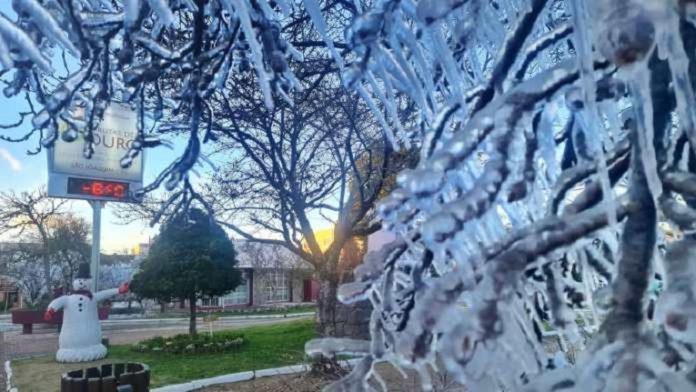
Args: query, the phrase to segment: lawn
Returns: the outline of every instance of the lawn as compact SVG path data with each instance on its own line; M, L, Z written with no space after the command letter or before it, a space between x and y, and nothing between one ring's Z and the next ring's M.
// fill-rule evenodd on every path
M285 308L258 308L247 310L231 310L212 312L214 314L220 316L235 316L258 315L271 315L294 314L303 313L316 312L317 308L315 305L308 305L306 306L297 306ZM200 312L205 314L208 312Z
M308 305L306 306L299 306L284 308L272 308L274 307L231 310L216 311L210 312L213 314L221 317L228 316L244 316L267 315L278 315L316 312L317 308L316 305ZM148 318L160 319L163 318L188 318L187 309L180 312L173 312L169 311L164 313L157 313L146 316ZM208 313L207 311L199 310L198 315L198 319L205 317Z
M60 375L68 370L94 366L106 362L141 362L151 366L151 387L180 383L197 379L238 372L282 366L303 362L305 358L303 350L305 342L315 336L314 320L302 320L275 325L252 327L233 331L243 335L248 342L237 351L226 353L195 354L138 353L131 351L131 345L111 346L108 359L74 366L55 363L52 356L46 356L12 362L16 386L23 392L50 392L59 390Z

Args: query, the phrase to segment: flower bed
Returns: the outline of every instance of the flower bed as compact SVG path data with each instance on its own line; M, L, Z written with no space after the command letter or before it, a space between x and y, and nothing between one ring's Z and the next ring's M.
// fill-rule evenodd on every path
M212 334L199 334L195 336L191 336L187 334L181 334L166 338L162 337L156 337L139 342L132 346L132 351L143 353L155 353L160 352L176 354L192 354L203 353L226 352L233 351L243 346L247 342L242 334L227 332Z

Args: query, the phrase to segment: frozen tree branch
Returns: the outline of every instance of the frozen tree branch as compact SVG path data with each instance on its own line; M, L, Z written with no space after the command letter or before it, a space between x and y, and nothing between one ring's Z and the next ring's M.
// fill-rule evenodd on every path
M691 339L691 284L676 287L667 279L672 294L655 305L655 321L648 317L648 290L660 265L655 249L663 241L658 219L667 219L683 229L692 231L694 168L684 156L692 146L688 137L694 117L685 104L693 98L690 51L696 36L684 23L683 2L609 1L432 2L420 1L414 11L400 2L379 1L350 27L349 38L358 59L344 73L344 83L357 89L375 111L384 111L382 123L403 146L415 141L421 150L419 166L399 176L397 189L380 203L379 216L383 225L404 239L378 254L369 255L356 273L356 281L342 286L338 298L347 303L368 299L373 304L372 346L362 365L334 388L356 391L366 387L376 362L388 361L418 370L425 388L429 387L428 367L443 364L461 383L474 390L654 390L674 391L695 386L689 375L694 355L682 343ZM553 353L543 350L541 321L551 321L562 342L590 352L573 367L553 370L549 362ZM390 112L397 104L390 90L399 90L418 109L418 132L404 132ZM348 342L315 343L314 351L349 347ZM577 322L591 311L596 332ZM515 362L518 372L489 364ZM671 52L674 59L659 60L655 51ZM486 20L486 26L478 26L468 20ZM673 281L688 281L684 271ZM676 358L690 365L675 367Z
M39 147L83 135L86 157L91 155L94 131L110 101L126 102L139 112L138 138L121 163L126 166L146 148L156 147L175 135L184 135L187 146L145 191L165 186L171 193L155 216L197 204L216 211L230 230L245 238L284 246L316 267L327 284L323 304L371 302L370 342L332 340L310 344L312 353L366 352L353 373L329 389L362 391L370 387L376 362L386 361L417 370L427 390L432 369L447 369L470 390L678 391L694 388L695 274L689 266L696 195L695 27L693 2L676 0L417 0L258 2L245 0L89 1L14 1L17 18L0 17L0 61L6 96L25 94L29 109L4 129L3 141L39 140ZM392 231L400 239L364 261L354 272L354 280L342 278L356 263L340 264L346 248L356 237L381 228ZM198 192L188 177L208 146L227 159L212 185ZM316 215L336 223L331 245L323 248L316 234ZM585 350L562 367L559 355L548 348L549 333L558 337L562 351ZM684 239L667 247L669 258L660 255L670 223L684 230ZM68 58L64 75L55 70L53 50ZM25 124L30 119L33 129L9 136L8 129ZM664 294L652 289L664 269ZM70 131L57 132L64 122Z

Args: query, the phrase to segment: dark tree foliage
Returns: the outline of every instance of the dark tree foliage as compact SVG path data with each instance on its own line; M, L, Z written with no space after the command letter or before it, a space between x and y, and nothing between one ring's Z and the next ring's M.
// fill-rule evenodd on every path
M235 289L241 282L240 272L235 269L236 255L232 242L222 228L208 215L198 209L191 209L185 213L177 215L163 225L160 233L153 243L150 253L143 262L141 269L134 277L131 284L131 290L141 297L165 301L170 301L174 299L188 300L190 309L190 322L189 331L191 335L196 335L196 301L203 298L222 295Z

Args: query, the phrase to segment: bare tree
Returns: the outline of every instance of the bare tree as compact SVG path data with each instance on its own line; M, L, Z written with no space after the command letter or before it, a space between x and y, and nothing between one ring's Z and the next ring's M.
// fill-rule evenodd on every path
M66 289L70 288L79 265L90 261L90 245L88 241L91 229L90 225L82 218L69 214L65 214L54 219L49 223L48 228L49 236L47 248L51 264L58 268L61 274L60 286Z
M0 245L0 266L4 270L2 274L11 278L20 288L29 306L39 305L39 301L52 298L54 288L70 289L78 264L88 262L90 249L88 242L89 226L84 220L64 212L49 216L41 227L46 236L45 242L36 227L8 232L13 235L12 240Z
M24 305L28 307L41 306L45 304L43 300L50 294L47 290L45 275L45 271L40 264L36 262L36 258L40 258L40 247L35 246L38 244L14 243L7 243L0 247L0 276L8 279L17 286L22 297Z
M241 73L230 75L219 90L207 97L204 115L207 129L215 138L214 158L220 163L216 174L201 197L188 180L184 180L182 188L159 200L147 199L143 206L125 206L125 219L141 216L156 222L163 213L170 215L197 202L216 212L219 222L244 239L283 246L315 267L321 283L319 329L322 334L334 335L344 316L335 294L339 283L349 278L358 259L341 266L339 262L346 246L379 229L379 224L374 222L376 201L388 192L396 172L409 165L415 156L407 152L396 154L385 140L378 122L358 96L343 89L334 64L309 19L300 12L280 29L283 35L302 52L303 63L288 67L304 89L282 93L286 97L269 108L265 103L266 95L258 87L259 80L252 75ZM338 17L330 30L334 35L356 10L352 7L327 2L324 9ZM327 226L334 227L333 239L325 246L320 246L314 234ZM409 120L408 107L400 108L404 123ZM341 37L335 36L334 44L340 46Z
M366 183L378 190L381 182L373 175L351 176L359 159L366 159L369 174L373 162L389 163L388 146L380 141L375 127L368 135L365 124L337 124L349 120L369 120L366 112L349 93L341 92L337 69L329 59L347 48L342 41L342 30L361 6L348 2L328 0L317 3L308 11L299 3L234 0L151 1L147 2L94 0L75 6L70 2L15 2L16 22L2 16L3 44L12 50L2 57L7 96L23 94L28 108L17 121L2 128L16 128L29 119L33 126L28 133L3 137L3 141L23 141L38 136L38 149L52 146L60 136L66 142L79 140L84 143L84 156L90 158L94 150L94 132L111 101L127 102L138 111L138 135L121 163L126 168L143 149L165 144L171 136L187 135L187 149L141 192L147 193L164 185L171 193L155 220L169 207L168 213L176 213L196 202L212 211L211 203L196 192L187 174L199 161L202 145L226 138L225 149L249 153L259 147L245 135L247 125L257 141L266 142L255 133L273 130L292 135L281 141L295 143L295 154L302 152L308 165L289 168L279 175L288 177L288 171L303 170L301 181L294 179L278 186L305 186L315 181L309 194L302 189L274 194L282 198L283 220L291 213L293 239L286 238L286 246L321 268L330 283L326 296L331 307L338 279L335 266L344 243L357 232L366 232L374 228L355 227L371 209L378 191L364 189ZM330 197L340 198L330 209L337 214L336 242L325 252L317 246L308 214ZM317 10L332 15L334 20L321 30L333 38L329 45L313 28L311 21L317 21ZM65 57L79 61L63 61L63 70L50 64L49 54L41 51L43 42L58 48ZM300 109L291 130L277 123L291 114L296 103L311 111L311 119ZM263 165L271 163L277 154L286 152L274 145ZM347 189L352 180L363 200L357 202ZM379 152L381 159L363 158L363 151ZM298 227L309 248L298 247ZM317 137L309 135L319 127L331 131ZM271 114L270 121L256 123L266 111ZM322 112L322 103L335 103L331 111ZM316 92L327 84L333 89L330 94ZM67 123L67 131L59 134L58 123ZM247 111L252 114L246 119L236 117ZM237 208L226 204L225 211L231 212ZM292 66L302 60L302 69Z
M29 192L23 192L19 194L12 192L0 193L0 233L13 235L19 238L25 235L33 242L38 243L40 248L37 256L41 261L45 288L51 293L54 287L54 282L51 277L51 253L49 248L51 241L50 224L62 214L68 202L64 200L53 199L48 197L45 189L39 189Z
M295 106L277 105L271 112L258 104L259 96L240 80L236 84L240 92L219 103L221 111L216 125L225 136L220 142L221 150L229 161L214 178L208 192L222 224L244 239L263 243L283 246L312 265L316 270L321 283L319 305L319 332L328 336L344 334L345 315L336 299L337 285L350 277L354 265L339 267L342 253L348 244L379 229L373 220L375 202L384 194L391 177L404 166L405 159L393 153L364 105L353 95L342 91L328 70L317 75L310 87L294 98ZM322 245L315 234L326 226L333 227L333 239Z
M114 101L128 104L138 112L138 133L121 162L122 167L128 167L143 149L169 144L172 138L181 135L188 136L186 149L141 193L147 193L163 185L177 197L179 207L186 205L185 201L198 196L188 181L188 173L199 161L202 144L215 142L219 130L213 127L216 119L210 109L210 97L223 95L231 77L253 78L261 92L263 105L272 110L276 99L289 99L288 93L299 86L299 80L288 65L302 59L302 51L322 47L323 43L308 36L292 41L285 38L285 31L296 29L308 31L307 16L298 4L281 0L272 5L244 0L176 0L128 1L94 0L77 2L61 0L44 3L36 1L13 1L16 18L0 15L2 42L0 50L1 77L7 86L2 92L9 97L22 96L26 107L17 122L0 125L1 129L14 130L0 136L0 140L11 142L36 141L35 154L58 141L83 143L84 156L90 158L94 152L95 132L108 106ZM59 132L59 123L68 127L64 132ZM325 5L330 8L340 2L330 1ZM31 123L28 132L21 126ZM55 57L47 51L57 49Z
M133 276L138 269L142 261L142 257L137 257L118 255L102 255L101 261L102 265L99 271L99 287L112 288L117 287L123 283L130 281ZM144 311L142 304L142 299L140 299L133 293L130 292L120 297L120 301L127 301L129 311L134 301L140 302L140 308Z
M284 247L273 244L266 244L244 240L235 242L235 249L238 253L238 257L239 263L253 267L254 285L260 284L264 287L269 287L274 292L277 288L272 285L276 282L270 277L278 271L283 273L290 283L289 289L292 290L292 282L302 279L311 277L314 272L313 266L307 263L298 256L289 251Z
M329 70L313 73L316 80L303 93L303 98L294 97L295 106L279 104L271 112L260 105L261 96L256 92L253 81L235 81L237 92L230 90L221 102L215 102L217 122L213 125L221 135L218 152L228 160L208 184L203 199L216 213L216 220L244 240L272 246L281 246L313 267L320 282L318 330L323 336L365 335L367 320L350 319L353 307L344 307L335 299L339 284L351 280L354 267L361 262L365 249L365 237L380 229L379 223L374 221L376 202L394 186L396 173L414 162L416 156L411 152L394 153L365 106L353 95L342 91ZM154 220L164 212L180 208L170 202L179 195L147 198L142 205L125 205L116 213L125 222L140 219ZM315 234L328 227L334 230L330 239L322 244ZM192 198L183 198L179 202L197 202ZM318 61L325 67L327 60Z

